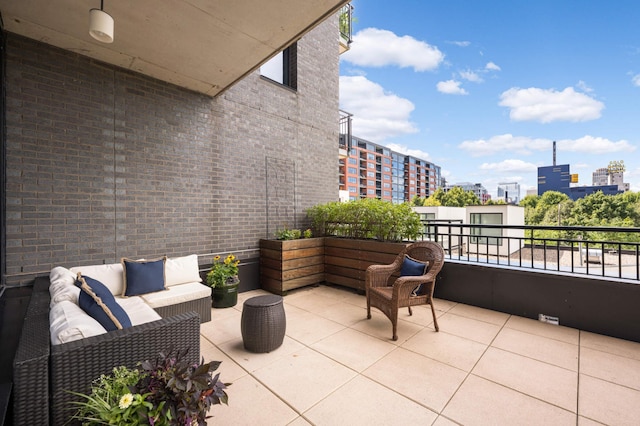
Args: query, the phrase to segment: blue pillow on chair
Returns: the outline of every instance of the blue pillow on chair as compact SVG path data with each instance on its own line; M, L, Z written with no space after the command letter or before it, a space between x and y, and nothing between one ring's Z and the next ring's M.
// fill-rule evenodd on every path
M422 262L405 255L405 257L400 273L401 276L416 276L425 275L427 271L428 262Z
M97 321L108 331L127 328L132 326L131 322L127 314L124 310L116 301L114 297L106 286L99 281L91 278L87 276L83 277L79 271L75 284L81 289L78 300L78 305L89 315Z
M122 263L124 271L124 289L123 296L135 296L165 290L165 274L164 276L166 256L161 259L152 261L136 261L123 258Z
M400 273L400 276L417 276L426 275L428 268L428 262L424 262L414 259L407 255L406 254L404 259ZM417 296L420 292L422 288L422 283L412 291L412 295Z

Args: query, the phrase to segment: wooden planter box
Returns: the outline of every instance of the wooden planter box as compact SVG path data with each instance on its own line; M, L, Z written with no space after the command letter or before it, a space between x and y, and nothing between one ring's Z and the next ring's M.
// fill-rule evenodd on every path
M318 284L324 282L324 237L292 240L276 240L260 239L260 276L261 288L279 295L284 295L289 290L309 285Z
M362 240L331 237L326 237L325 242L325 282L348 287L365 292L365 272L368 266L374 264L389 264L393 262L400 251L405 247L407 243L382 242L371 240Z

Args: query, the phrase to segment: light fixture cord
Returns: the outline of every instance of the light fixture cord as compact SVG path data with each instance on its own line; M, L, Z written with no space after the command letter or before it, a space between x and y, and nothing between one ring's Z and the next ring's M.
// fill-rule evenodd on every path
M100 7L101 11L103 11L103 4L104 0L101 0L101 9Z

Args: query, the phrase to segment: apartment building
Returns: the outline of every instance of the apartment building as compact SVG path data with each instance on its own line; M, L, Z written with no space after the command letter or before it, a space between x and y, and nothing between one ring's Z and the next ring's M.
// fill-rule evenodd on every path
M497 199L505 201L508 204L518 204L520 200L520 190L521 192L520 184L516 182L504 182L498 184L497 191Z
M339 188L342 194L341 199L354 200L360 198L376 198L396 203L408 202L414 197L429 197L438 187L441 175L441 167L430 162L413 156L393 151L381 145L353 136L348 155L339 159Z

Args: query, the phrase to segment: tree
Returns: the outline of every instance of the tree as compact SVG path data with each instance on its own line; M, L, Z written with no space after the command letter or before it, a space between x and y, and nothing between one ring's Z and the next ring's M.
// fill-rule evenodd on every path
M562 204L569 202L570 198L566 194L556 191L547 191L541 196L537 197L537 201L526 196L521 203L525 208L525 223L529 225L558 225L558 209L562 210ZM571 216L571 212L566 210L560 212L561 217L566 217Z
M443 206L464 207L470 205L480 205L480 200L473 192L464 190L460 187L453 187L447 192L442 196L442 202L441 200Z

